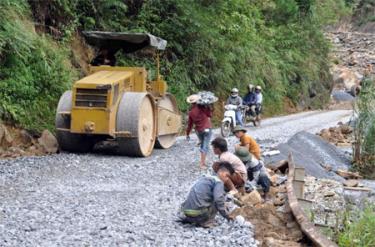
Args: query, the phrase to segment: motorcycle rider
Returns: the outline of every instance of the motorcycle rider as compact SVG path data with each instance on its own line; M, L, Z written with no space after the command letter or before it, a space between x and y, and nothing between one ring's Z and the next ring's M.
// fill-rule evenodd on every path
M249 106L250 111L247 111L248 114L249 112L251 116L255 116L256 110L256 94L254 90L254 86L253 84L249 84L248 87L248 92L243 99L243 104Z
M230 105L229 104L238 106L236 112L235 110L236 116L236 123L241 126L243 126L241 109L239 108L241 107L243 102L241 97L239 95L239 91L237 88L233 88L231 91L231 95L228 98L226 102L226 105Z
M259 85L255 87L256 101L256 111L257 119L259 122L260 118L260 114L262 109L263 96L261 90L262 90L261 85L260 87Z

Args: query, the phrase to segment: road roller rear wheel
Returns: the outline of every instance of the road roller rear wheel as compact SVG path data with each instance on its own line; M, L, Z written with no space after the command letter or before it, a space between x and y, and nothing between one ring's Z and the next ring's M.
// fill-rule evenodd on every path
M180 114L175 97L173 95L169 94L165 94L162 98L158 100L158 109L166 109L177 114ZM171 147L176 141L177 135L178 137L178 132L170 134L162 135L157 134L157 137L155 145L156 148L166 149ZM159 127L160 125L164 126L168 124L167 121L169 120L167 119L158 118L158 123Z
M63 150L73 152L89 152L93 147L95 143L91 137L85 135L75 134L69 132L70 128L70 116L66 114L60 114L63 113L71 112L72 106L72 91L66 91L60 98L56 112L55 124L56 130L56 136L60 149Z
M118 152L122 155L143 157L148 156L152 153L155 142L156 126L155 114L156 110L153 97L149 94L145 93L127 92L122 95L122 97L118 107L116 119L116 131L120 136L115 138L118 142Z

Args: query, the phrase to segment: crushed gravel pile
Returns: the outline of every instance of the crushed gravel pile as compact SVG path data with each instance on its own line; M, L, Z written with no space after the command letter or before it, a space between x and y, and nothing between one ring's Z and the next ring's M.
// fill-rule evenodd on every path
M184 199L193 181L200 176L198 165L191 160L196 150L193 144L187 147L181 140L170 152L157 150L152 158L140 159L116 156L63 154L36 158L25 158L0 162L0 229L1 235L0 246L114 246L118 245L127 246L214 246L218 244L256 246L252 226L242 226L234 222L228 223L218 215L218 222L224 223L213 229L195 228L175 222L177 209ZM182 147L186 156L173 154L180 153Z

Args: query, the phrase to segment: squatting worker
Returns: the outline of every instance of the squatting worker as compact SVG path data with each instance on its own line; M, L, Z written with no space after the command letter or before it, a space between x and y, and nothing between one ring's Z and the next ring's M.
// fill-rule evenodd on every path
M226 219L230 220L231 218L225 208L225 194L223 181L225 182L233 171L229 163L225 162L220 162L217 172L217 176L211 176L207 175L200 178L192 187L185 202L181 206L181 211L180 222L195 224L202 227L211 227L215 225L214 219L216 215L217 211Z
M247 171L245 166L241 160L237 156L232 153L228 151L227 142L224 138L218 137L211 142L213 149L214 153L219 156L219 162L227 162L233 167L234 172L224 184L227 190L232 194L238 193L237 189L244 190L244 185L247 179ZM213 168L215 172L218 168L217 163L214 163Z
M233 131L233 134L238 138L239 138L240 143L236 145L236 149L241 146L244 147L246 147L252 155L254 155L256 159L260 160L261 158L261 151L259 146L257 143L250 135L246 134L247 130L244 127L240 126L236 126Z
M188 103L192 104L191 110L189 111L188 118L188 123L186 131L186 139L190 141L190 136L189 136L193 126L194 125L198 137L200 142L200 167L203 169L207 168L206 165L206 158L209 148L209 144L211 139L212 133L212 129L211 131L212 126L211 122L212 112L212 108L208 105L202 105L196 104L201 97L195 93L187 98Z
M268 194L270 187L270 181L268 172L264 165L263 161L261 160L256 159L249 151L246 147L238 147L237 149L236 147L235 155L241 159L241 160L245 165L247 169L248 179L251 181L245 186L249 185L249 190L256 189L257 184L261 186L263 190L264 199L268 200Z

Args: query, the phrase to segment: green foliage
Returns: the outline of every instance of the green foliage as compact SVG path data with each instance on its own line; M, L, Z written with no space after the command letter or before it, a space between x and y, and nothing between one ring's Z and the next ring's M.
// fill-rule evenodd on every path
M360 26L361 26L370 22L375 22L375 2L372 0L360 0L354 12L353 18L356 24Z
M41 119L41 111L34 113L36 106L43 105L43 109L55 108L58 96L72 80L72 75L65 61L69 56L62 47L66 47L69 41L77 31L90 30L149 32L168 40L168 46L161 59L161 71L169 86L170 91L176 95L180 108L186 111L185 97L189 94L201 90L211 90L225 100L231 87L238 87L244 96L247 84L251 83L263 86L265 107L268 114L281 113L284 99L288 97L296 104L306 107L321 107L328 99L331 82L328 60L329 45L322 33L322 26L337 20L346 11L344 0L202 0L152 0L148 1L114 0L103 1L89 0L47 0L43 1L23 0L3 0L0 4L2 15L0 25L0 61L3 66L0 70L3 116L34 129ZM127 55L118 54L119 65L136 66L145 66L151 73L151 77L155 77L155 67L152 55L141 52ZM36 34L28 20L32 14L37 28L53 36L55 42L46 36ZM52 125L50 116L46 120Z
M314 5L313 8L313 17L315 21L323 25L332 24L336 22L341 18L349 15L351 12L347 5L345 1L329 0L316 0Z
M18 123L23 127L30 129L39 130L46 128L52 129L54 122L54 114L56 105L59 98L63 91L67 89L69 84L72 80L72 74L71 69L66 59L67 53L48 38L38 35L32 31L32 24L23 18L28 15L28 5L23 1L9 1L0 1L0 110L1 118L13 122Z
M355 144L354 148L355 168L360 171L361 171L364 176L371 178L375 178L375 81L368 79L363 82L361 91L359 97L356 102L355 109L356 113L358 117L356 122L355 131Z
M375 211L373 206L369 207L363 211L354 212L351 218L356 220L352 221L348 220L345 224L344 229L338 236L338 243L340 247L371 247L375 246Z
M337 9L342 7L342 2L338 0L339 7L331 11L322 7L333 7L334 1L329 5L316 7L315 1L300 1L299 5L295 0L271 1L254 1L250 6L246 0L226 1L179 1L173 0L163 1L155 0L144 3L138 15L132 19L132 23L128 27L130 31L146 31L162 37L169 41L169 47L164 57L169 61L164 64L174 64L164 69L164 74L173 91L184 91L180 96L186 96L185 92L193 92L198 89L214 90L222 99L226 97L230 88L235 86L243 90L242 94L246 93L246 85L251 82L263 86L265 90L265 108L270 114L282 112L282 101L285 96L290 97L296 104L305 98L305 106L320 107L328 100L331 79L329 73L328 57L329 46L321 31L321 25L331 22ZM131 57L126 64L131 64L134 60L143 58ZM180 105L184 107L184 97L179 98ZM318 95L310 100L312 94Z

